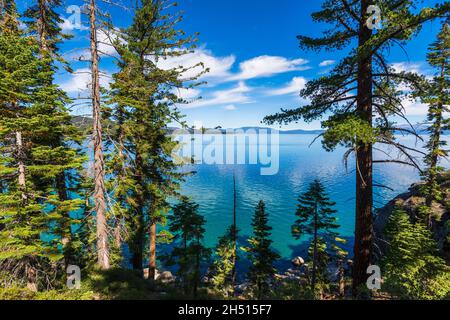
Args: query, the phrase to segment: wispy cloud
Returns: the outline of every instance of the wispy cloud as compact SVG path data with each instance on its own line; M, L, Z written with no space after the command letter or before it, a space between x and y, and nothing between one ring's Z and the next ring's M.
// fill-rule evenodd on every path
M422 66L423 65L419 63L407 62L395 62L397 63L392 63L391 66L396 72L414 72L414 73L426 75L428 70Z
M157 62L159 67L166 70L177 68L191 68L182 75L182 78L191 78L197 75L207 68L210 71L204 75L202 79L221 79L231 76L230 70L236 59L233 55L222 57L217 57L213 55L211 51L204 49L199 49L194 52L178 57L172 57L165 59L161 59ZM197 65L201 63L203 65Z
M230 89L216 91L212 92L211 97L206 99L198 100L190 104L180 106L180 108L185 109L190 109L204 107L209 106L213 106L228 105L238 103L247 103L251 102L250 97L246 94L253 90L245 84L242 80L238 85Z
M405 109L405 114L407 117L412 116L425 116L428 114L429 106L428 104L422 103L418 100L408 99L403 99L402 104ZM450 112L446 112L448 113L444 113L445 116L450 116Z
M88 27L83 25L81 22L77 22L72 19L70 19L62 18L63 22L59 24L59 26L62 30L64 32L71 32L77 30L78 30L82 31L90 29Z
M187 101L194 99L199 98L201 91L197 89L189 88L177 88L176 91L179 98L186 100L189 100Z
M268 94L266 95L275 96L291 94L298 94L301 90L305 88L307 81L305 78L301 77L294 77L285 87L277 89L270 90L266 92Z
M319 65L321 67L325 67L330 66L336 63L336 61L334 60L326 60L322 61Z
M228 111L232 111L237 110L237 107L236 106L231 104L232 105L228 105L223 108Z
M90 92L91 77L91 73L89 68L81 68L76 70L71 74L62 82L60 84L60 88L70 94L88 92ZM100 76L100 85L103 87L108 88L111 80L110 76L103 71Z
M240 71L236 74L231 76L228 80L244 80L256 78L269 77L278 74L295 71L299 71L309 69L309 67L305 66L308 62L307 60L303 59L295 59L291 60L284 57L276 56L271 56L266 55L257 57L251 59L240 63Z

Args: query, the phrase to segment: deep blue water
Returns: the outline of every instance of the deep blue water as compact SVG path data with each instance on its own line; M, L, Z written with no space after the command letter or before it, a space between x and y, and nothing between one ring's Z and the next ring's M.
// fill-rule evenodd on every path
M259 165L188 165L185 170L195 170L196 174L188 178L182 187L182 192L200 205L200 212L207 219L205 242L210 247L214 247L218 239L232 222L233 204L233 171L236 176L237 198L237 218L241 239L241 245L245 245L245 238L251 234L251 218L258 200L263 200L270 215L270 223L273 228L273 245L282 257L280 264L286 266L292 257L305 254L305 239L296 241L291 235L291 225L295 220L296 200L299 194L305 191L309 183L318 177L326 187L331 199L336 202L337 216L339 220L341 236L349 240L348 249L352 246L354 228L355 184L354 157L350 158L348 169L343 162L344 148L339 148L333 152L326 152L319 141L310 146L316 135L305 135L281 134L279 156L280 161L278 174L270 176L261 176ZM374 178L376 183L386 185L393 189L377 188L375 195L375 206L381 207L398 194L407 191L411 184L419 180L419 173L414 168L396 164L379 164L375 166ZM407 145L414 146L416 140L412 137L398 137L399 141ZM395 150L385 149L388 154L395 155ZM376 159L384 156L381 152L376 152ZM420 142L416 145L420 147L424 143ZM449 166L448 162L443 166Z

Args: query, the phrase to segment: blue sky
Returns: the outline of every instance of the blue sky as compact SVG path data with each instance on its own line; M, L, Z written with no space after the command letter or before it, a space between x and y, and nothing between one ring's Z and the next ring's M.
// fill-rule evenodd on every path
M178 0L179 8L184 11L184 20L179 26L189 34L200 32L197 52L173 63L194 64L202 60L212 71L202 79L209 83L192 91L181 91L180 95L195 102L189 105L180 106L189 124L201 124L207 127L234 127L259 125L264 116L277 112L281 108L293 108L305 103L298 95L299 90L307 81L327 72L344 54L339 52L305 52L299 48L296 36L300 34L309 35L319 35L326 26L313 23L310 15L319 8L321 1L297 0ZM64 25L65 30L75 37L62 47L76 72L73 76L62 72L58 76L57 81L73 97L87 97L85 88L89 80L88 63L77 61L80 55L88 56L86 50L88 45L87 18L83 15L81 27L74 28L74 20L69 18L71 14L62 11L61 15L69 20ZM399 68L414 70L427 74L433 72L427 67L425 59L427 46L434 38L440 27L440 23L436 21L425 25L421 34L407 45L407 54L399 48L392 50L388 59ZM127 12L119 8L102 4L102 10L110 12L116 25L121 27L128 26L132 17L132 11ZM426 113L426 107L417 103L406 102L408 116L412 122L422 121ZM101 69L105 75L102 80L102 84L107 86L110 74L115 72L114 60L103 54L101 62ZM309 124L300 123L282 127L284 129L319 129L321 124L317 121ZM89 114L89 107L77 104L73 106L73 114ZM83 4L78 0L66 0L65 7ZM101 46L105 52L114 54L107 45ZM19 2L19 7L23 9L29 1ZM122 3L129 7L130 0L122 0ZM439 1L430 0L426 3L432 4Z

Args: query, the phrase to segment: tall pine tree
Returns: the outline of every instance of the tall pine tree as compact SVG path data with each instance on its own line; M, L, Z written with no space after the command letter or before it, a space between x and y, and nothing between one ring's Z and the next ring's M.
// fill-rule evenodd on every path
M106 199L105 176L104 152L103 147L103 123L101 109L100 74L99 65L99 55L97 35L98 35L97 20L97 14L98 8L95 0L89 0L89 12L91 68L91 93L93 120L93 138L94 160L94 196L96 220L96 231L97 235L96 239L97 261L98 266L102 269L110 269L110 258L108 240L107 209Z
M72 118L66 106L70 101L65 92L54 83L54 76L58 68L58 64L66 67L67 63L60 55L59 46L63 40L70 38L67 34L63 34L59 24L63 21L55 11L60 5L60 1L39 0L36 5L31 6L25 13L29 33L36 38L39 45L39 56L46 64L45 77L40 79L41 85L40 95L35 97L36 111L46 129L45 134L37 135L38 143L43 146L40 150L41 157L46 157L46 162L48 166L47 179L41 181L41 187L50 190L57 189L57 196L52 196L52 204L62 216L55 231L57 235L61 238L66 264L75 263L69 255L69 250L72 233L72 225L78 220L72 220L70 214L79 210L85 202L81 199L83 172L83 165L86 159L81 152L81 147L84 137L71 122Z
M171 154L179 145L167 133L167 126L174 121L183 123L180 114L175 105L188 102L176 96L176 88L190 88L196 84L191 83L201 74L186 78L186 72L199 66L199 64L184 67L162 68L164 60L182 56L194 49L195 38L185 36L183 31L178 29L177 25L181 19L178 14L163 10L173 6L170 2L159 0L143 0L138 7L131 26L123 30L115 31L117 37L113 42L120 57L118 73L114 74L111 89L110 118L116 123L111 128L111 144L115 147L110 157L113 172L122 178L115 186L115 201L122 208L119 214L125 223L129 235L127 242L131 250L133 268L141 270L143 266L143 258L146 235L149 234L149 277L154 279L156 267L156 244L158 239L157 224L165 224L169 207L168 196L178 196L179 183L185 175L179 171L179 165L172 160Z
M249 240L250 246L244 249L248 254L249 259L252 264L249 271L248 276L254 287L254 294L257 299L262 299L268 295L270 288L270 286L276 272L276 269L273 264L280 256L271 248L272 240L270 239L272 227L268 223L268 215L265 210L265 205L263 201L260 201L257 206L252 221L253 235Z
M294 238L299 239L305 235L313 236L309 252L312 261L311 282L311 288L315 293L318 274L322 276L320 280L323 280L324 268L328 263L330 250L337 236L336 230L339 226L335 223L337 219L333 216L337 211L332 208L336 204L330 201L322 184L316 179L309 187L307 191L299 197L296 214L298 218L292 227L292 234Z
M170 222L169 229L175 236L175 241L180 241L167 258L168 264L176 264L178 268L177 274L181 282L186 295L191 295L196 299L201 278L201 264L209 258L210 254L210 250L203 246L202 241L203 241L205 229L204 230L205 218L198 213L199 206L188 199L183 197L181 202L173 208L173 212L169 217Z
M435 68L437 72L434 78L430 81L428 90L425 94L421 96L423 102L429 104L428 118L427 119L430 124L428 130L430 135L429 140L426 146L428 152L425 158L425 163L427 167L424 173L424 177L426 181L426 204L430 207L433 201L442 199L442 194L437 179L438 174L444 170L439 165L439 160L448 156L449 151L445 149L447 142L441 137L445 130L450 130L450 119L444 119L444 113L449 112L450 100L450 20L448 19L444 22L436 41L429 47L428 60L429 64Z
M322 37L314 38L306 36L298 36L302 48L313 50L336 50L345 49L348 54L328 75L309 82L300 94L311 102L307 105L296 109L288 110L265 118L266 123L287 123L300 120L310 121L324 117L329 118L321 124L327 130L323 136L323 145L328 150L332 150L338 145L343 145L349 148L347 156L354 152L356 160L356 215L353 278L353 292L356 296L359 287L365 284L368 276L367 269L371 263L373 238L373 164L390 162L407 163L419 167L409 148L396 141L393 135L394 131L414 133L413 129L396 128L390 120L390 116L395 115L405 118L401 104L401 93L396 90L400 83L416 86L421 82L416 75L404 72L396 72L388 63L386 56L392 46L410 39L419 31L423 23L446 14L450 11L450 3L445 2L432 8L427 7L416 11L416 6L421 0L409 0L405 1L389 0L374 1L370 0L349 1L345 0L327 0L322 3L322 10L312 15L314 21L333 25L331 29L324 32ZM404 160L393 158L385 160L373 160L374 143L386 144L395 146L403 156ZM380 9L382 22L376 31L373 27L377 17L372 5L376 5Z
M212 267L213 271L212 279L211 281L213 289L216 293L225 298L232 298L234 295L234 288L235 266L237 258L236 255L236 245L234 241L234 226L230 226L224 235L219 238L218 243L215 249L215 256L214 263Z
M60 205L55 186L49 183L61 169L51 162L52 158L58 158L62 150L49 148L46 139L55 122L60 124L61 118L47 112L45 105L48 89L45 83L49 75L49 59L40 55L39 44L34 37L26 36L19 26L18 15L14 1L8 1L2 14L0 38L0 174L3 185L0 201L0 213L4 227L0 235L0 268L9 272L15 279L25 281L29 289L36 291L41 285L52 286L51 280L57 271L56 267L61 262L62 256L59 247L62 239L54 239L53 234L63 218L61 206L76 206L76 203Z

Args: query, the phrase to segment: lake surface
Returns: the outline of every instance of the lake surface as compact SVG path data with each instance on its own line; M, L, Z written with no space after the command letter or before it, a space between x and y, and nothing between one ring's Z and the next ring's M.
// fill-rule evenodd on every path
M307 189L309 183L319 178L326 187L330 197L336 204L341 236L349 240L348 249L351 250L354 230L355 186L354 157L350 158L347 170L343 162L344 148L339 148L333 152L323 150L320 141L310 145L316 136L305 134L281 134L279 146L279 173L271 176L262 176L259 165L188 165L185 170L195 170L196 174L188 178L182 187L182 192L200 205L200 212L207 219L205 242L210 248L216 245L218 239L232 222L233 206L233 171L236 176L237 200L237 220L241 238L240 245L246 245L245 238L251 234L251 220L255 207L259 200L263 200L270 215L270 223L273 228L272 236L275 248L281 256L280 266L288 266L291 258L298 255L305 256L305 239L296 241L291 235L291 226L295 219L297 197ZM375 207L381 207L398 194L407 191L412 183L419 181L419 173L412 167L395 164L376 164L374 171L374 183L386 185L393 189L375 188ZM413 136L397 138L404 144L411 146L416 144ZM375 158L381 159L385 155L377 151ZM383 149L390 154L397 154L393 149ZM425 144L419 141L417 147ZM450 167L448 161L443 166Z

